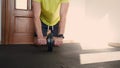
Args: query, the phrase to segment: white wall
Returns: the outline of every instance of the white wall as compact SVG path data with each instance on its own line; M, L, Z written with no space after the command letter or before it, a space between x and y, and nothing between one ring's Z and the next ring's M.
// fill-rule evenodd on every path
M96 48L94 47L98 48L98 46L101 46L107 47L108 43L111 42L115 42L120 43L120 29L119 31L120 27L120 0L71 0L70 5L70 6L67 18L66 32L65 33L66 39L70 39L80 43L84 49L84 47L91 48ZM104 47L100 47L102 48Z

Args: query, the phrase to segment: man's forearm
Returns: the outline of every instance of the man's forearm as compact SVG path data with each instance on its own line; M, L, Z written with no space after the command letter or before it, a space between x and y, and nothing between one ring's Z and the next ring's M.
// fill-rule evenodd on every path
M40 18L34 18L35 26L36 31L37 35L37 36L39 39L43 37L42 30L42 29L41 25L42 27Z
M36 2L31 2L33 3L33 7L34 19L35 27L37 35L38 38L42 38L43 37L41 24L40 18L41 10L41 4Z
M65 30L66 18L67 17L64 17L60 19L59 26L59 34L64 34Z
M59 29L59 34L64 34L65 30L66 18L67 13L69 5L69 3L62 3L61 5L60 12L60 16Z

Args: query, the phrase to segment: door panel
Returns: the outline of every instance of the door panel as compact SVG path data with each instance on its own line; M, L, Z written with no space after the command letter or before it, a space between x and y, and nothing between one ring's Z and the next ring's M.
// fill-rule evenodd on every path
M31 0L9 0L10 3L9 3L11 10L10 9L11 13L10 11L11 15L10 17L11 21L9 22L10 24L9 39L9 43L7 44L32 44L34 40L34 35L33 37L34 32L34 28L33 15L31 5L32 7L31 2Z
M32 18L28 18L16 17L15 20L15 26L14 30L15 28L15 33L27 33L25 32L30 33L34 32L33 31L33 25L30 24L33 24L33 19Z
M33 39L30 38L34 38L30 35L20 34L14 34L14 44L33 44ZM23 39L23 37L24 37L24 38ZM22 40L22 41L21 42L21 40Z

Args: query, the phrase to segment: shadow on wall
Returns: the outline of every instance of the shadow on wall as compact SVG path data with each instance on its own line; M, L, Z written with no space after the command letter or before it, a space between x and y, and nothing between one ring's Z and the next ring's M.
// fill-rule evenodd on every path
M107 21L107 25L109 25L109 29L110 31L106 34L110 34L109 33L111 34L113 36L111 41L114 42L120 42L120 29L119 31L120 27L119 28L120 24L120 3L119 5L120 1L120 0L86 0L85 3L86 3L85 6L85 13L88 18L98 20L105 18L109 19L106 21L104 20L105 23L102 22L104 21L100 22L96 22L97 25L98 23L100 27L101 26L101 30L104 26L105 27L103 30L108 27L108 26L105 26L104 25ZM102 23L104 24L100 25L100 23ZM111 30L113 31L111 32L110 32Z

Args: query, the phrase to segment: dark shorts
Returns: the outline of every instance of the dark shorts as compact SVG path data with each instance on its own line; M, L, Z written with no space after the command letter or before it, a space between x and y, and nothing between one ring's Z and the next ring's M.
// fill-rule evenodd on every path
M58 35L58 31L59 23L57 23L57 24L53 26L53 29L51 25L49 28L50 31L51 29L51 31L53 35L53 36L57 36ZM48 26L49 25L47 25L42 22L42 30L43 36L47 36ZM36 31L34 36L37 37L37 34Z

